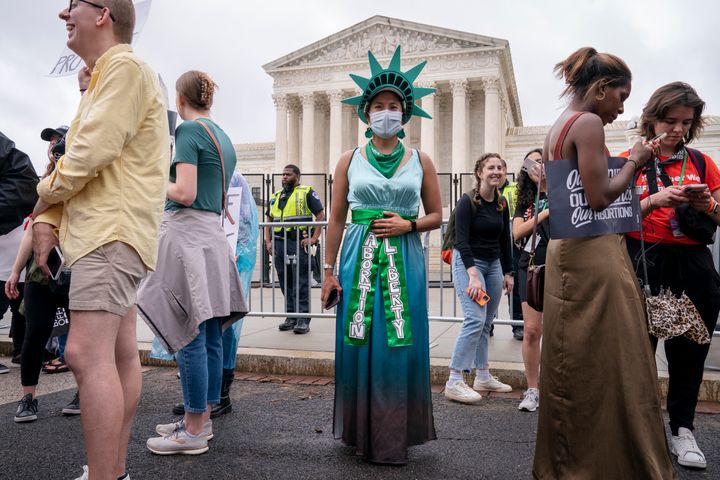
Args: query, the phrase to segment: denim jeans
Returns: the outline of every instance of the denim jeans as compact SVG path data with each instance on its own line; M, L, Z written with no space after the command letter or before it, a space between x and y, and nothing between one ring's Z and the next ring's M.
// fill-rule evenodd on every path
M206 411L208 404L219 404L222 378L223 356L223 349L220 319L212 318L199 325L199 333L193 341L177 352L176 358L179 368L184 401L185 411L191 413L202 413Z
M461 330L456 340L450 364L451 369L462 371L469 371L474 367L482 369L488 368L488 341L491 326L499 305L502 293L503 273L499 259L491 262L475 259L475 267L478 271L481 283L491 299L485 306L481 306L469 297L466 291L469 284L469 276L458 251L454 249L452 264L453 279L456 292L465 316Z

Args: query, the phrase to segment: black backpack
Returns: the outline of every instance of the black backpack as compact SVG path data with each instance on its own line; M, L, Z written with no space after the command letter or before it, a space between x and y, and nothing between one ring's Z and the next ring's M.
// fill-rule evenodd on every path
M456 207L451 213L448 221L447 228L443 237L442 248L442 256L444 262L451 265L452 252L455 242L455 227ZM477 211L477 205L473 198L474 194L474 190L469 190L463 195L468 196L473 216L475 216Z

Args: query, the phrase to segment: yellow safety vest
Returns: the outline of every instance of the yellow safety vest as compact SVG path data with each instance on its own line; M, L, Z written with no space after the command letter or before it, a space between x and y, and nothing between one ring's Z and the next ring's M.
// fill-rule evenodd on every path
M271 198L270 215L273 220L281 222L308 222L313 220L313 216L311 211L308 206L306 196L312 191L312 187L297 185L288 198L284 209L280 211L279 204L279 200L282 190L275 192ZM273 232L281 232L283 227L275 227ZM307 226L299 226L299 230L307 230ZM297 227L286 227L286 230L295 230Z

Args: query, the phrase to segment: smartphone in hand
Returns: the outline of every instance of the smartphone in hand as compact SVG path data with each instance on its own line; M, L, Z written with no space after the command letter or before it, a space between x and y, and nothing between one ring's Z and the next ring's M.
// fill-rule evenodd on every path
M340 302L341 297L341 293L337 288L333 288L329 293L326 301L323 307L326 310L332 309L334 307Z
M702 193L708 188L708 184L689 184L691 185L686 185L682 187L682 189L683 193L698 194Z
M64 264L64 258L60 249L56 245L49 253L47 261L47 265L53 280L57 280L62 272L62 268Z
M474 300L481 306L484 306L490 301L490 297L484 289L480 289L480 293L479 298ZM470 295L470 291L469 288L465 290L467 294Z

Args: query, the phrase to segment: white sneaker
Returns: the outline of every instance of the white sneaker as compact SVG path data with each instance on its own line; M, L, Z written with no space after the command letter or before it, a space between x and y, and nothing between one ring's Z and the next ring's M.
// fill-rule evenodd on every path
M706 460L704 455L698 446L693 435L692 431L681 426L678 431L678 436L671 435L671 453L677 456L678 463L683 466L703 469L706 468Z
M207 437L201 434L195 437L191 437L185 429L179 429L166 436L149 438L146 443L148 449L152 452L159 455L170 455L179 454L196 455L204 453L208 451L208 446Z
M503 383L498 380L494 376L490 376L490 380L481 381L476 377L473 385L473 389L477 391L504 392L512 392L512 386Z
M463 380L457 380L452 384L448 381L445 387L444 394L447 399L467 404L473 404L479 402L482 398L482 396L469 387Z
M179 421L167 424L158 424L155 429L158 434L163 436L167 436L171 434L177 430L184 429L185 427L184 417L179 420ZM203 435L205 435L208 441L214 437L212 429L212 420L209 419L203 426Z
M83 465L83 474L79 477L78 477L74 480L88 480L89 478L89 472L88 467L87 465Z
M524 394L523 399L517 408L521 411L534 412L538 408L539 404L539 393L538 389L534 388L529 388Z

